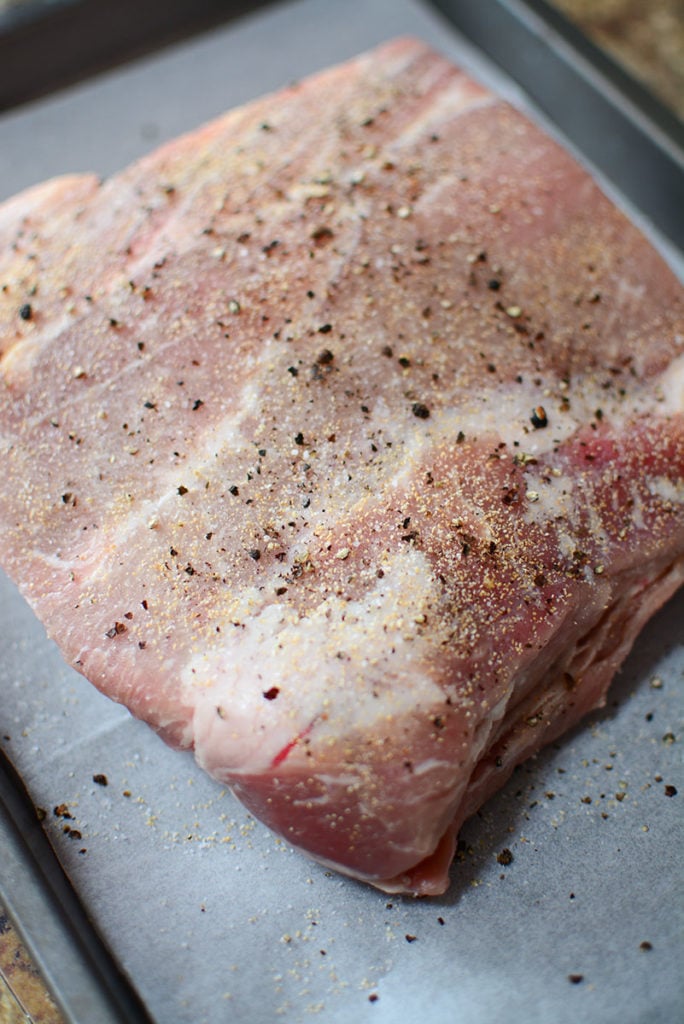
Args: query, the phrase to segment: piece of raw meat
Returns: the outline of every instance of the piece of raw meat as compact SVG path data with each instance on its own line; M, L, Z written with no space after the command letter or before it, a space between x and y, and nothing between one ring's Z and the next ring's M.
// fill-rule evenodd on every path
M31 189L0 207L0 558L72 665L177 747L194 748L198 761L273 829L322 862L389 891L443 892L459 826L508 778L514 766L596 707L642 626L684 579L684 329L682 288L654 250L562 148L521 115L420 43L403 39L240 109L160 150L103 184L91 176L65 177Z

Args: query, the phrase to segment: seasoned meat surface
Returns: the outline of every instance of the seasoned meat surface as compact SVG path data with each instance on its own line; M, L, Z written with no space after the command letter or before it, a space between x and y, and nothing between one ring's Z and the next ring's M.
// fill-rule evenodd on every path
M0 557L72 666L204 766L274 830L321 861L389 891L443 892L459 827L523 760L597 706L643 624L684 579L684 306L681 286L654 249L561 147L520 114L419 42L402 39L238 110L156 152L104 183L89 175L64 177L36 187L0 206Z

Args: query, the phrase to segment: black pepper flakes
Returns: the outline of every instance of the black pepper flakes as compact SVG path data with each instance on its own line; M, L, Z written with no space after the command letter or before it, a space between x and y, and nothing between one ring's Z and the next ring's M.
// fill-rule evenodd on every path
M498 864L505 866L510 865L514 859L512 852L509 848L503 848L496 858Z
M261 551L257 548L248 550L249 557L255 561L259 561L261 557Z
M320 245L330 241L334 236L334 232L328 226L319 226L312 231L310 236L314 242Z
M317 355L316 362L320 365L327 365L333 362L334 358L334 353L328 349L324 349Z
M97 773L93 775L92 780L96 784L105 787L108 785L108 780L106 775L101 773Z
M581 974L573 974L568 975L568 980L573 984L579 984L584 980L584 976Z
M531 423L535 429L540 429L548 426L548 418L544 408L542 405L535 407L530 418Z
M420 419L426 419L430 417L430 410L424 403L420 402L415 402L412 406L412 411L415 416Z
M19 315L22 320L27 321L32 320L33 312L31 304L25 302L19 309Z
M110 639L111 639L126 632L127 628L125 624L117 621L111 628L106 631L105 636Z

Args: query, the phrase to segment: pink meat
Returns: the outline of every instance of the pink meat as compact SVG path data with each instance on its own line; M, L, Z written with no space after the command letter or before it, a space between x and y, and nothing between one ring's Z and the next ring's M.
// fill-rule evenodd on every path
M72 665L223 782L265 823L317 859L389 891L443 892L459 826L509 777L514 766L596 708L643 624L684 579L684 324L682 288L654 250L565 151L524 117L418 42L401 40L239 110L161 149L105 183L80 175L49 182L0 205L0 558Z

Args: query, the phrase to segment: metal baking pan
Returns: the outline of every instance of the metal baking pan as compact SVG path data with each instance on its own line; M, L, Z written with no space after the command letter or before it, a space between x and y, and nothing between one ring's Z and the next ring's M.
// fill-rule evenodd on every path
M88 1024L150 1024L150 1019L129 983L121 974L114 960L94 928L62 868L39 823L39 816L22 781L0 747L0 898L5 909L16 924L45 981L69 1022Z
M90 75L218 24L264 4L268 0L145 0L141 3L137 0L26 0L0 12L0 111L47 94Z
M10 771L0 771L0 897L19 925L69 1022L155 1019L160 1024L293 1021L316 1018L335 1024L384 1023L420 1014L427 1024L461 1019L486 1024L504 1010L512 1024L589 1019L598 1024L634 1019L670 1022L684 997L677 946L681 908L669 906L672 873L681 870L681 819L653 775L676 780L676 747L661 738L675 734L680 713L673 685L684 670L682 593L644 632L606 711L528 766L464 830L465 845L452 890L442 902L395 900L334 877L288 851L196 770L68 671L9 583L0 576L0 606L6 630L0 638L0 727L4 749L26 782L29 797ZM410 0L302 0L275 5L203 37L0 118L0 184L10 192L63 169L110 172L145 150L231 105L402 32L418 34L506 91L515 89L482 55L487 53L518 83L551 123L633 204L634 212L684 245L682 152L677 127L613 66L545 5L502 0L423 4ZM63 867L58 867L27 804L50 806L64 797L74 808L89 851L82 857L49 813L44 826ZM89 785L93 771L105 769L113 784L105 790ZM503 846L514 848L514 862L503 871L494 856ZM639 159L642 172L624 175L624 164ZM620 783L629 797L608 807ZM0 62L0 86L7 81L7 66Z

